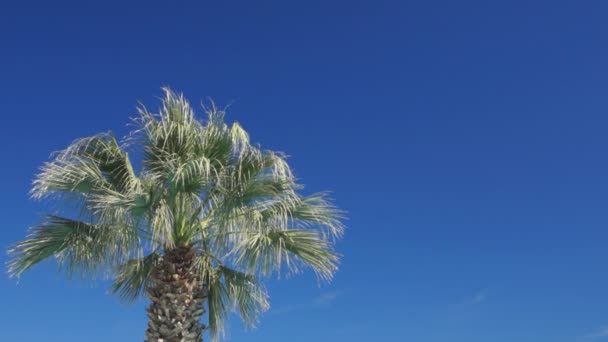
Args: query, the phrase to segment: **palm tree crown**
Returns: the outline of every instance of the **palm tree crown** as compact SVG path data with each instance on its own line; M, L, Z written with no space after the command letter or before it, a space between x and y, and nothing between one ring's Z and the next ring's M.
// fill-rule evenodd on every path
M247 133L236 123L226 125L223 112L212 105L204 121L197 120L192 108L182 95L165 88L159 113L154 114L140 107L135 130L120 143L111 133L105 133L77 140L42 167L34 182L32 197L61 199L67 217L48 214L39 226L32 228L30 235L12 248L9 272L16 277L46 258L55 257L65 270L92 273L111 271L114 281L112 290L126 300L134 300L150 286L152 272L167 251L177 248L191 248L197 277L205 287L210 331L214 339L221 335L228 312L234 308L246 323L253 324L260 313L268 308L267 294L258 279L284 268L296 273L305 266L312 268L321 279L329 280L337 268L338 257L333 249L334 241L342 235L341 212L321 193L304 196L298 192L302 187L296 180L282 153L262 149L251 143ZM135 172L126 150L141 145L143 158L140 172Z

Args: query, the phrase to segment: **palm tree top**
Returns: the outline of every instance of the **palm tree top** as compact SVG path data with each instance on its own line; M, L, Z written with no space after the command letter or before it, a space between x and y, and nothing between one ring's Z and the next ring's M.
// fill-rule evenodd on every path
M43 165L34 182L31 194L35 199L50 198L60 203L61 213L46 216L41 224L32 228L29 236L11 249L12 259L8 266L10 275L19 276L32 266L50 257L55 257L67 272L97 273L110 271L114 279L113 290L125 300L135 300L149 284L151 271L167 251L176 248L191 248L198 274L208 288L209 328L214 339L221 336L228 311L235 309L246 323L253 325L260 314L269 307L266 293L259 279L284 269L293 273L309 266L321 279L329 280L337 269L338 256L332 246L343 233L342 214L322 192L306 196L298 192L302 189L282 153L263 149L251 143L248 134L238 123L225 124L223 111L212 104L206 111L207 120L198 120L188 101L166 87L159 113L151 113L141 105L134 130L120 142L109 132L77 140ZM127 151L138 148L144 153L139 173L134 169Z

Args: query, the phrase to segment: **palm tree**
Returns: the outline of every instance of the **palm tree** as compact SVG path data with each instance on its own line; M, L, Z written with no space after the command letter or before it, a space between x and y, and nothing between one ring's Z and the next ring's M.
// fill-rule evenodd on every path
M204 121L198 121L184 96L165 89L159 113L153 114L140 105L135 129L120 144L110 132L77 140L44 165L34 181L32 196L37 199L49 197L60 200L59 215L47 215L40 225L32 228L29 236L11 248L12 259L8 266L10 275L19 276L32 266L53 256L67 273L110 274L113 279L113 291L126 300L134 300L146 292L151 302L147 310L149 320L145 341L200 341L208 328L214 341L221 336L228 313L234 309L246 323L253 325L262 311L268 310L267 294L258 279L278 273L284 267L289 272L298 272L304 267L311 267L321 279L330 280L337 267L338 257L333 248L334 242L342 235L341 212L321 193L303 196L284 155L251 144L247 133L236 123L228 126L224 121L224 113L213 105L205 110L209 117ZM130 146L140 146L143 153L141 171L136 173L125 149ZM208 325L201 324L202 314L208 310Z

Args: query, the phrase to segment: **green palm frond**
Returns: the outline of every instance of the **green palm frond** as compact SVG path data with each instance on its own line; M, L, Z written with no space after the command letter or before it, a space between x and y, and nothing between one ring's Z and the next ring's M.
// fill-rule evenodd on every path
M99 191L110 188L111 185L103 175L103 173L95 163L86 159L74 157L69 160L65 160L57 159L52 162L45 163L41 169L42 172L38 175L34 182L34 186L31 192L34 198L40 198L54 194L72 193L81 194L86 194L95 191Z
M197 194L203 191L208 180L212 179L217 172L214 168L210 159L204 156L199 156L182 163L178 161L165 164L166 165L168 185L172 191L181 192L185 192Z
M200 155L205 156L214 162L214 167L221 167L229 164L236 145L234 140L235 136L230 135L228 130L223 122L219 121L219 117L223 117L223 112L218 112L216 108L214 107L207 112L208 116L208 122L199 138L200 145L196 152Z
M223 336L225 323L231 310L235 310L238 313L245 323L253 327L257 321L259 315L269 309L268 297L264 289L254 275L242 272L223 266L219 266L213 270L212 278L209 288L209 311L210 323L209 328L214 341Z
M160 256L154 252L145 257L128 261L118 266L115 273L115 278L112 287L113 293L117 293L120 297L126 301L134 301L139 297L150 283L150 277L154 268L159 262Z
M338 256L333 250L330 242L314 231L293 229L281 231L273 230L266 232L243 234L240 241L231 252L236 256L236 263L243 266L252 272L258 271L266 275L275 270L280 270L284 264L290 272L298 273L304 265L310 267L321 279L330 280L337 269Z
M227 294L227 290L219 275L215 271L209 280L208 301L208 308L209 322L208 324L212 340L216 341L224 336L225 318L229 310L230 306L229 298Z
M254 326L260 314L269 308L268 296L263 288L254 275L234 270L224 266L220 266L217 271L223 278L228 298L243 320L249 325Z
M259 201L249 205L238 205L231 207L230 214L223 214L217 219L216 224L211 230L209 242L216 248L216 252L226 251L231 245L240 241L242 235L264 233L270 231L284 231L294 228L309 231L314 234L320 235L320 240L334 240L342 236L344 227L341 222L343 218L343 212L336 208L325 198L326 194L320 193L300 198L294 192L280 196L264 197ZM225 198L220 203L225 206L233 203Z
M128 224L112 226L90 224L61 217L48 215L45 222L39 226L33 228L27 239L16 244L9 252L14 257L9 264L9 275L19 276L32 266L50 257L56 257L61 265L65 265L67 272L78 271L88 272L97 270L113 260L119 260L129 255L137 239L135 231Z
M248 133L237 123L233 123L230 129L230 133L232 140L233 151L240 156L247 151L250 145L250 140Z
M156 204L149 214L149 229L154 241L163 241L167 247L175 246L175 242L173 238L174 215L171 207L167 200L163 198Z
M39 198L54 193L70 192L87 193L101 191L108 189L125 193L139 190L139 180L134 172L127 153L121 149L114 137L107 133L75 140L67 149L59 152L54 161L45 164L34 182L34 187L32 191L33 196Z
M166 177L163 173L166 163L176 160L187 161L199 151L202 129L201 123L194 118L194 113L188 102L180 95L175 94L168 89L164 89L165 94L160 111L157 115L149 113L146 109L140 108L140 117L138 121L140 125L140 130L143 134L143 141L146 155L145 164L146 168L152 172L158 173L160 177Z
M293 225L307 228L314 227L318 227L324 232L332 238L341 238L344 232L344 225L341 223L344 218L344 212L335 207L327 198L326 193L318 193L299 198L301 199L293 203L293 207L288 209L287 216L291 220Z
M138 190L139 181L134 171L127 153L121 148L113 135L106 133L78 140L59 155L58 159L64 160L68 160L74 157L86 158L96 163L104 174L105 177L115 190L124 193Z

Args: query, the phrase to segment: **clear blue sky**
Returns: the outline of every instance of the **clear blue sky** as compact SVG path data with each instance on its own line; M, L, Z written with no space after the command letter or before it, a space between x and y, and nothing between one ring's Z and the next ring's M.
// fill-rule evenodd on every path
M162 1L121 2L5 1L0 5L0 123L2 249L24 237L27 227L37 223L45 205L28 200L27 192L38 166L53 152L77 138L108 130L124 135L138 100L155 109L162 84L182 91L195 102L209 96L222 105L231 104L228 120L238 120L262 146L285 151L307 191L332 190L338 205L349 212L347 235L337 247L345 257L333 284L318 286L311 273L269 283L272 306L255 331L247 331L234 319L229 341L288 341L537 342L608 341L608 5L607 1L306 1ZM18 284L5 276L0 278L2 341L141 341L146 323L143 302L127 306L108 294L107 282L66 281L52 262L33 268Z

